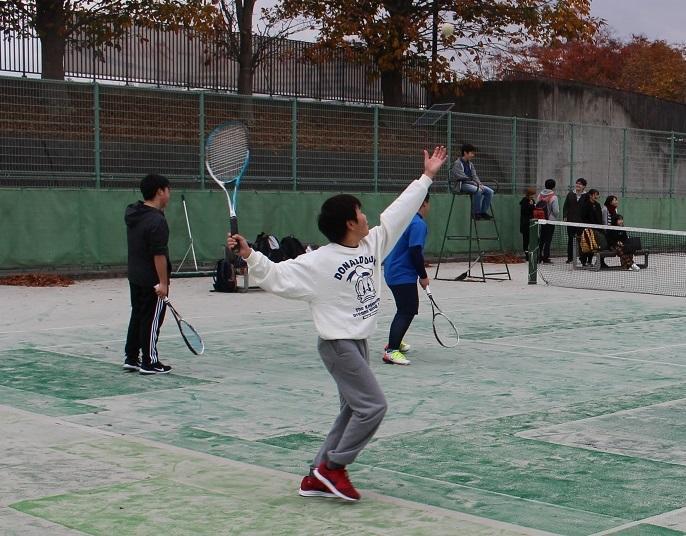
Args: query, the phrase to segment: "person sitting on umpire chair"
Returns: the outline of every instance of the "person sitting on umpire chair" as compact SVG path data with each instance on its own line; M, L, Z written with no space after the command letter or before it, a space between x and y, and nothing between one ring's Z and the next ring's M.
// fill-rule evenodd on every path
M490 208L491 200L494 194L494 190L482 184L478 176L472 161L476 154L476 147L470 144L464 144L461 148L461 157L455 161L451 169L450 176L450 187L452 192L456 194L460 192L471 194L473 198L472 211L473 218L476 220L482 219L487 220L492 218L488 213Z

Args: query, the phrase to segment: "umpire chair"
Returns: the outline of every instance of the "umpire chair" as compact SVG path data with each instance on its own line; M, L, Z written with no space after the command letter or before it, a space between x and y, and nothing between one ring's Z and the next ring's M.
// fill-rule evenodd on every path
M503 259L505 271L487 272L484 266L485 251L482 246L482 241L497 241L497 252L504 253L492 202L489 210L491 219L476 219L472 210L473 202L473 194L456 190L454 185L449 181L448 186L452 195L450 208L446 223L442 244L435 272L434 279L450 281L473 281L485 283L487 279L498 280L511 280L511 275L504 254ZM440 264L444 261L445 243L452 240L457 241L466 241L468 245L468 269L456 277L439 277ZM468 234L464 235L449 234L452 221L452 216L457 196L469 196L469 229ZM494 194L497 190L497 182L492 181L482 183L494 189ZM490 226L486 236L482 236L485 230L479 228L483 226Z

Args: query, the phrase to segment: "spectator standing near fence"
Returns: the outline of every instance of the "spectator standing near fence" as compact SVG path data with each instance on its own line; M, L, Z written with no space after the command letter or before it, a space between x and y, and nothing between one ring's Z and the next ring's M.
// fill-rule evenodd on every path
M547 207L546 214L546 219L550 221L557 221L560 213L558 198L554 190L557 182L553 179L547 179L544 184L545 188L538 194L535 207L539 207L539 203L545 203ZM541 228L539 255L539 261L543 263L550 263L550 249L555 229L555 225L543 225Z
M599 225L603 224L601 207L598 201L600 194L598 190L594 189L590 189L586 197L586 201L582 204L581 211L581 217L582 223L586 223L590 224ZM583 266L591 265L594 254L592 251L580 254L580 259ZM595 238L596 243L598 243L600 233L596 232L596 230L590 228L585 231L591 231L591 233Z
M585 200L587 181L583 178L578 178L575 184L574 190L568 193L563 204L563 220L568 222L581 223L581 207ZM573 242L578 239L581 232L581 228L569 227L567 229L568 240L567 245L567 263L573 262Z

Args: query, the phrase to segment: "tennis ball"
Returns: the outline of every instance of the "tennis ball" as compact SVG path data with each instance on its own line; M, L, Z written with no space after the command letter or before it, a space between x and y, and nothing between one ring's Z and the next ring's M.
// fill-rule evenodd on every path
M441 34L444 38L447 38L453 35L454 31L454 28L452 24L448 23L443 23L440 28Z

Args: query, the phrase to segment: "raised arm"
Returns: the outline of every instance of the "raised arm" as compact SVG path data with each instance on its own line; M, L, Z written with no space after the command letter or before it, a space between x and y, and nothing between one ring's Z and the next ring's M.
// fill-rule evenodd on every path
M424 150L424 173L420 178L412 182L398 198L384 210L380 217L380 225L370 230L370 238L379 241L382 258L388 254L406 228L421 205L434 178L446 160L447 150L442 146L437 146L431 154Z

